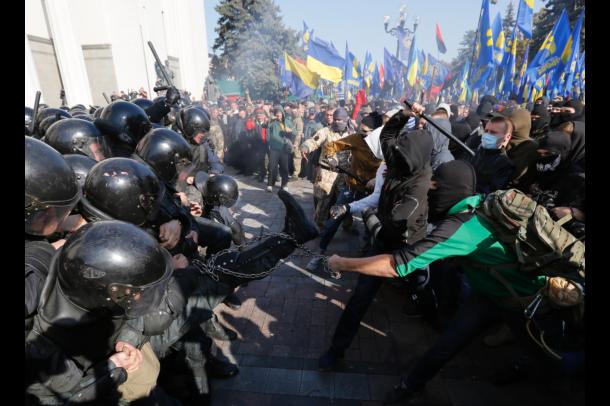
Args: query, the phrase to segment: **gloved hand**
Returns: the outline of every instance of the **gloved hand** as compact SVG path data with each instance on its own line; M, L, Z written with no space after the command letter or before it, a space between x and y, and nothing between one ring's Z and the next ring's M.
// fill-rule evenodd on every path
M333 171L336 170L336 169L338 165L338 160L335 158L329 158L328 161L329 166Z
M174 88L173 86L168 88L165 95L165 101L166 105L171 106L175 105L180 99L181 98L179 90L175 87Z
M346 204L342 204L344 205L335 205L330 208L330 212L331 218L335 220L344 216L350 213L350 206Z

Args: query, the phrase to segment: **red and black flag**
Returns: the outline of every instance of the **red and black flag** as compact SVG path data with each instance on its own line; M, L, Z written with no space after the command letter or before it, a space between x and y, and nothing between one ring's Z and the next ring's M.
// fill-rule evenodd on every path
M436 33L436 37L437 45L439 52L444 54L447 50L442 37L439 25L436 23L435 29Z

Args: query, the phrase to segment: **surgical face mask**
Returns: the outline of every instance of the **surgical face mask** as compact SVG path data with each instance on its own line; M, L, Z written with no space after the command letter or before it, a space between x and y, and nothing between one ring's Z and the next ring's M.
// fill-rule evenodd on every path
M481 136L481 144L482 148L487 149L498 149L498 148L497 144L498 140L494 135L487 133L486 133Z
M561 161L561 155L557 154L541 158L539 158L536 164L536 168L538 172L550 172L556 170L559 165Z

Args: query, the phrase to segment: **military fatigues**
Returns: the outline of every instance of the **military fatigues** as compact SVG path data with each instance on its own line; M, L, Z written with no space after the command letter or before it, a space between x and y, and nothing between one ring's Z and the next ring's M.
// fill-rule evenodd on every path
M209 134L209 139L219 159L223 162L224 156L224 147L225 149L224 141L224 137L223 132L218 122L212 121L211 124Z
M329 211L331 204L331 190L337 178L338 174L335 172L317 166L315 170L314 188L314 198L315 210L314 219L317 224L322 227L329 215ZM347 130L343 133L334 132L331 128L325 127L320 130L312 137L303 142L301 146L301 151L309 154L323 146L327 142L332 142L342 138L349 134ZM318 162L324 162L324 157L322 153ZM346 154L349 155L349 150Z
M293 143L293 153L294 175L298 176L301 171L301 161L302 159L300 151L300 145L303 139L304 127L303 119L300 117L296 117L293 121L293 126L295 135L295 139Z

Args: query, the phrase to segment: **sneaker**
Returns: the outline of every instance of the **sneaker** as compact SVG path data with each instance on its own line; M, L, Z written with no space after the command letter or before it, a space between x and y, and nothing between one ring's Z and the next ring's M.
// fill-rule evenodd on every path
M330 371L336 369L337 365L340 360L344 358L344 355L336 352L330 349L324 353L319 359L318 369L321 371Z
M423 388L417 389L408 387L403 383L395 386L393 390L387 393L386 394L383 401L382 405L390 405L404 402L411 399L421 392Z
M316 271L321 265L322 261L322 259L321 257L317 257L312 259L308 262L308 263L305 268L307 271L312 272Z
M482 342L487 346L492 348L501 346L513 342L515 338L509 326L503 323L500 328L495 332L484 337Z
M268 192L272 192L273 190L272 186L267 186L266 191Z
M235 294L236 293L230 293L225 299L223 302L224 304L233 310L238 310L241 306L242 302L241 301Z
M239 370L236 365L220 360L216 358L210 354L206 360L206 368L211 378L221 379L225 379L230 378L238 374Z
M294 237L299 244L302 244L315 238L318 237L319 233L312 221L308 218L303 209L294 198L291 194L284 190L279 190L278 196L286 208L286 212L283 232L284 232Z

